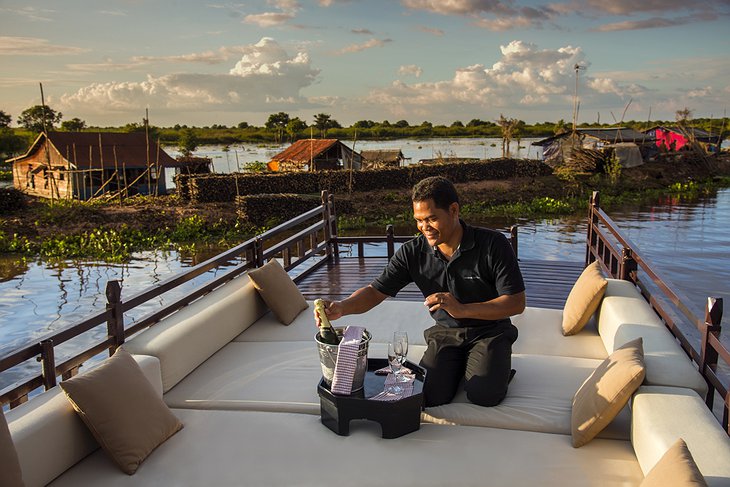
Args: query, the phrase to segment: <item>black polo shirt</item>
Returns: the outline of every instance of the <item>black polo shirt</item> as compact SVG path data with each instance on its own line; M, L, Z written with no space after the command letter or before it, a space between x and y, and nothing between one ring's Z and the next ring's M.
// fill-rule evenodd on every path
M500 231L470 226L461 221L464 230L461 243L449 262L438 249L429 245L425 237L421 235L406 243L395 253L382 273L371 285L379 291L393 297L409 283L414 282L425 297L437 292L450 292L460 303L469 303L489 301L499 296L517 294L525 290L523 281L516 257L508 240ZM437 323L449 327L482 326L500 327L510 324L509 318L501 320L455 319L442 309L431 313Z

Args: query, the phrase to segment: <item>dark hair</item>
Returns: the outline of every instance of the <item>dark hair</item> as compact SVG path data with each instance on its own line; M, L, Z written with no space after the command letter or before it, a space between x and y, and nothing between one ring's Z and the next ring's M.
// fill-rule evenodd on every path
M418 182L413 188L411 198L413 202L420 201L425 201L432 198L436 207L444 210L448 210L452 203L459 203L459 198L456 190L452 182L445 178L440 176L432 176L424 179Z

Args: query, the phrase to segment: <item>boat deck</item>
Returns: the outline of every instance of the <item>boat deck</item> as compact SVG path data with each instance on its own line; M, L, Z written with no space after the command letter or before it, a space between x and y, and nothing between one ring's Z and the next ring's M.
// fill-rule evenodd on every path
M381 272L387 262L387 257L341 257L338 264L330 263L321 267L298 282L298 287L307 299L323 298L337 300L344 299L356 290L371 283ZM520 260L520 266L526 286L527 306L557 309L562 309L571 289L584 267L582 262L573 262L538 260ZM395 299L409 301L423 301L423 296L414 284L410 284L399 293Z

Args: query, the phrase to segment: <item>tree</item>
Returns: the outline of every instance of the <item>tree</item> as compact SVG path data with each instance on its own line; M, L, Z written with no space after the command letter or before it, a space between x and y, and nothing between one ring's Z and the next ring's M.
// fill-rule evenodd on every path
M451 127L456 127L463 128L464 126L464 124L459 120L455 120L451 125Z
M199 140L193 131L194 130L188 128L182 130L178 141L178 147L181 153L185 157L190 157L197 148L199 144Z
M405 128L409 127L409 123L405 120L399 120L394 124L392 125L398 128Z
M340 124L335 120L331 118L331 115L323 113L321 113L314 116L314 126L320 130L321 135L322 139L326 137L327 130L333 128L341 128Z
M375 122L371 120L362 120L355 122L352 127L359 128L371 128L375 126Z
M20 153L27 148L28 142L23 137L16 135L12 129L6 126L0 126L0 158L11 157Z
M78 118L73 118L73 119L62 122L61 127L62 130L72 132L81 132L86 126L86 122Z
M40 105L36 105L23 111L18 119L18 123L27 129L36 132L42 132L44 129L44 121L45 123L45 129L49 130L53 129L55 125L61 121L62 113L58 112L47 106Z
M288 122L286 127L286 131L292 141L295 139L297 134L303 131L307 128L307 124L299 118L295 117Z
M502 114L500 114L500 118L496 121L502 131L502 157L509 157L509 145L521 123L525 123L517 119L507 118Z
M290 120L289 114L282 112L278 112L278 113L270 115L265 125L266 129L275 130L275 136L277 142L281 142L283 135Z
M237 126L238 129L245 129L249 128L249 126L248 122L242 121Z
M3 111L0 111L0 128L8 128L12 120L12 117L8 114Z

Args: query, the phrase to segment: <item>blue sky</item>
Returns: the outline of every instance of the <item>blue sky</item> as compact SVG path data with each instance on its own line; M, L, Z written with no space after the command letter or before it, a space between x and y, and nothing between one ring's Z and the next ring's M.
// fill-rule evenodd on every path
M147 107L154 125L263 124L270 114L281 110L311 123L314 114L324 112L346 125L361 119L441 123L498 118L500 114L531 122L571 120L576 64L582 67L579 74L580 121L611 122L622 118L640 120L673 120L676 111L688 106L696 117L722 117L730 102L730 6L729 0L588 0L527 1L475 0L269 0L222 3L217 2L121 0L117 1L0 1L0 109L17 117L22 110L40 102L38 83L43 82L47 103L68 118L78 117L93 125L120 125L141 120Z

